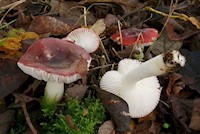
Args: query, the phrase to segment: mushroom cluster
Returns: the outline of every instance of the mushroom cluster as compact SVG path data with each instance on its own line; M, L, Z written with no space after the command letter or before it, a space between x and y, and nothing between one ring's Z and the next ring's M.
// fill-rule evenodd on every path
M123 99L125 101L126 101L129 107L129 113L132 118L136 118L143 117L147 115L154 110L157 105L159 101L161 91L161 87L156 76L175 71L177 69L184 66L185 64L185 57L181 55L178 51L174 50L175 51L165 53L157 56L145 62L141 62L137 60L128 59L124 59L119 62L118 66L118 70L112 70L105 73L102 78L100 82L100 87L101 89L116 95Z

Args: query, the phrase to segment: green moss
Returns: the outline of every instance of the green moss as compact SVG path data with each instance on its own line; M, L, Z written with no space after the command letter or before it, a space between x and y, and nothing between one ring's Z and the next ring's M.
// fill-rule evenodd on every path
M66 111L63 111L55 112L55 116L54 119L49 120L46 122L41 123L42 127L42 133L49 134L59 133L62 134L90 134L97 133L98 126L102 123L105 118L105 110L99 99L88 97L83 101L73 100L69 100L64 108L66 108ZM68 120L67 122L66 115L68 114L71 118L74 126L72 127L71 128ZM51 116L45 115L48 117L53 117ZM67 111L68 112L65 114L63 113Z
M37 116L34 116L34 111L28 113L30 114L31 120L33 124L41 124L36 128L38 132L38 133L47 134L93 134L97 133L98 128L102 123L105 119L105 109L99 99L97 99L92 97L88 97L81 101L71 99L67 101L68 102L63 104L59 103L53 103L48 101L49 103L46 102L44 97L41 103L42 108L40 112L38 112ZM16 121L11 129L9 133L12 134L20 134L25 132L28 127L28 126L24 117L23 113L20 111L17 116ZM66 119L68 118L66 117L70 117L72 123L69 123L70 121ZM73 123L73 128L72 126Z

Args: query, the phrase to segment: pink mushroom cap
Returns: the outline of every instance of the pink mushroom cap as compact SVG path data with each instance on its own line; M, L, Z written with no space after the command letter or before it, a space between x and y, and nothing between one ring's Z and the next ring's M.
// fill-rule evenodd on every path
M40 40L39 40L32 44L26 52L19 60L17 64L18 64L19 68L25 72L25 73L30 75L40 80L56 82L70 83L75 81L78 79L80 79L82 74L86 73L90 63L91 59L90 55L81 47L74 44L74 43L64 40L53 38L45 38Z
M118 32L112 35L111 38L113 41L123 45L123 46L134 45L143 46L147 46L153 43L158 37L158 31L156 29L152 28L145 28L141 29L133 28L127 28L129 29L124 29L121 31L122 41L121 41L120 37L120 33Z

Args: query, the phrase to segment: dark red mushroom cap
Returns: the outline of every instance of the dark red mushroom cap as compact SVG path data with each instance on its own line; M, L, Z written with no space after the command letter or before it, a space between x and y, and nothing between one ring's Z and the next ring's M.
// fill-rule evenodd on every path
M157 39L158 35L158 31L156 29L152 28L136 29L138 28L130 28L126 29L123 29L121 32L122 38L122 42L120 39L120 34L119 32L112 35L111 38L114 41L118 43L124 45L122 46L135 45L141 46L139 45L146 46L147 46L151 44Z
M82 74L86 73L90 63L91 59L90 55L81 47L74 44L74 43L64 40L53 38L45 38L40 40L39 40L32 44L32 45L26 52L19 60L17 64L18 64L19 68L25 72L25 73L30 75L40 80L56 82L60 82L69 83L76 81L78 79L80 79Z

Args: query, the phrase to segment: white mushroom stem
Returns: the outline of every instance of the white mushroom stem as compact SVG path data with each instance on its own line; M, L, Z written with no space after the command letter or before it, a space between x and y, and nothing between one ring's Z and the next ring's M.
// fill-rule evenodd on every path
M47 81L45 89L45 94L46 98L50 99L51 100L59 101L61 100L64 93L64 83L56 82Z
M159 55L145 62L141 63L142 64L138 67L132 70L122 77L125 77L122 79L125 83L126 81L126 85L132 85L133 83L135 84L136 82L148 77L152 76L156 76L164 74L168 72L172 72L176 70L180 67L183 67L185 64L185 57L182 56L179 52L174 50L174 51Z

